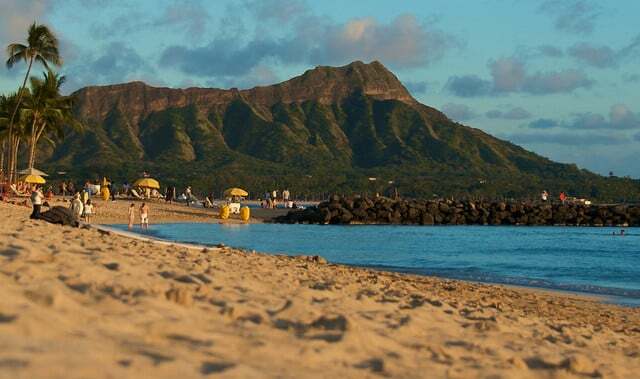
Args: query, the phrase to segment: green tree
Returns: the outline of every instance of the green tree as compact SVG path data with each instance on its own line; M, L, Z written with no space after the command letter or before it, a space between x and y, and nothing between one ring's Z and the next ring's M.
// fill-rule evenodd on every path
M29 144L28 167L33 169L35 162L38 142L44 137L48 142L53 143L52 137L63 138L64 134L65 126L69 126L76 130L80 129L80 124L74 120L72 113L72 98L60 95L60 88L66 78L50 70L43 74L43 79L36 78L32 77L30 84L30 96L26 97L21 111L24 113L23 117L30 123L29 136Z
M7 52L8 58L5 65L10 69L18 62L23 61L27 63L28 67L9 120L8 129L8 137L9 141L13 141L14 128L16 119L31 70L34 63L38 62L48 69L50 63L59 66L63 63L59 53L58 40L52 31L46 25L39 25L35 22L29 27L26 45L21 43L12 43L7 46ZM14 144L10 142L9 151L9 182L11 183L15 174L17 151L14 150ZM19 147L19 142L16 148Z

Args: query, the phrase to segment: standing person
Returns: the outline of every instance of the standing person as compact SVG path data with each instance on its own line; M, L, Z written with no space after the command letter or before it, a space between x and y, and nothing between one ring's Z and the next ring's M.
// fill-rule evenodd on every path
M60 195L61 195L63 200L65 199L67 190L67 185L65 181L62 181L60 185Z
M92 203L90 198L84 206L83 213L84 219L86 223L90 223L91 217L93 213L94 209L94 205Z
M71 196L75 195L76 192L75 187L72 181L70 181L67 186L67 190Z
M272 199L274 200L274 204L277 199L278 190L277 192L277 190L273 190L272 193Z
M141 206L140 207L140 224L142 229L148 229L148 215L149 209L146 203L143 202Z
M70 210L71 208L73 214L76 221L79 221L83 213L84 207L83 203L80 199L80 194L76 193L73 198L73 199L70 204Z
M564 204L566 199L566 196L564 192L560 192L559 199L560 200L562 204Z
M545 190L544 189L541 195L541 199L543 202L547 202L548 200L548 192Z
M128 227L130 231L133 227L133 226L135 219L135 204L133 203L131 203L129 208L128 211Z
M115 201L115 190L116 188L115 183L114 185L112 181L109 181L107 187L109 189L111 201Z
M38 187L34 187L33 191L32 191L30 199L32 203L33 207L33 210L31 215L30 216L31 219L39 219L40 217L40 213L43 200L44 197L42 193Z
M282 191L283 201L285 204L288 203L290 197L290 193L288 189L286 189Z
M192 194L191 187L189 186L186 187L184 194L185 194L187 206L189 207L192 199Z

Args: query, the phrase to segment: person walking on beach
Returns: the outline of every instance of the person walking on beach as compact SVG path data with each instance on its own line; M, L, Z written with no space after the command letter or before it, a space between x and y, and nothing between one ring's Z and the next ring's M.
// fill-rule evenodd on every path
M84 206L83 210L83 214L84 220L88 225L90 223L91 217L94 212L94 206L91 201L90 198Z
M39 219L40 217L40 213L44 197L42 193L38 187L34 187L33 191L32 191L30 199L32 203L33 206L33 210L31 215L30 216L31 219Z
M142 203L140 207L140 224L142 229L148 229L148 215L149 209L146 203Z
M128 211L128 228L130 231L133 227L133 226L135 219L135 204L133 203L131 203L129 208Z
M80 220L83 213L84 207L83 203L80 199L80 194L76 192L73 199L70 204L70 208L73 214L76 221Z
M189 187L188 185L184 192L186 199L186 203L189 208L192 198L192 193L190 185Z

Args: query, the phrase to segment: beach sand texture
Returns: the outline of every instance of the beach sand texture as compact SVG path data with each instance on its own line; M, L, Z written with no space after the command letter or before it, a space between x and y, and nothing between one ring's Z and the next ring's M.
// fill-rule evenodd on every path
M0 378L95 378L298 377L499 378L635 378L640 374L640 309L604 304L582 297L367 270L329 264L313 258L273 256L222 248L187 248L142 241L96 230L62 227L28 219L29 209L0 203Z

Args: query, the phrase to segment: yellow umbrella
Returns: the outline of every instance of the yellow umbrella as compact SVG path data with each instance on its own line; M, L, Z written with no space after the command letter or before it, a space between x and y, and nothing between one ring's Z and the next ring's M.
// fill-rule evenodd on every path
M28 175L24 177L23 180L25 183L38 184L45 184L46 182L46 180L42 177L38 175Z
M248 194L245 190L238 188L229 188L224 192L224 196L227 197L236 196L240 197L244 197L248 196Z
M138 179L133 185L134 187L138 187L156 189L160 189L160 185L158 181L154 179L150 178L141 178L143 179Z

